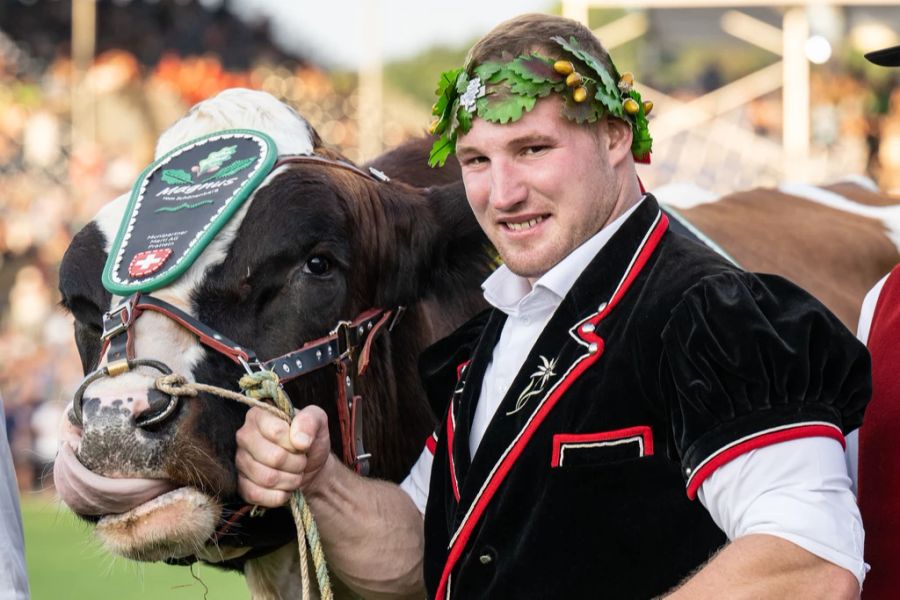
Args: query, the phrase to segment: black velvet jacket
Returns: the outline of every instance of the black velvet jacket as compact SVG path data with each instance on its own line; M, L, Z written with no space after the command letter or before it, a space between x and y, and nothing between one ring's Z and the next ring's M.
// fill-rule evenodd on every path
M503 313L489 310L428 350L420 364L429 396L444 419L439 430L426 513L425 578L431 598L648 598L664 593L704 563L727 540L700 503L692 500L703 480L720 465L746 451L783 440L825 435L843 441L843 434L859 426L870 391L868 352L827 309L800 289L780 277L744 273L706 248L667 231L667 220L651 196L628 219L584 271L545 328L494 416L474 457L469 456L468 436L484 373L505 320Z

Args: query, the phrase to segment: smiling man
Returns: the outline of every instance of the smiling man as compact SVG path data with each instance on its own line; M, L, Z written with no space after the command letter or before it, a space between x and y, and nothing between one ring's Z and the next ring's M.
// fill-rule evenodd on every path
M325 415L313 408L302 410L289 427L264 412L252 409L238 435L240 488L246 500L271 507L285 503L292 490L302 488L317 518L331 567L364 597L409 596L448 598L650 598L665 594L686 598L854 598L864 577L861 525L843 459L843 434L859 426L869 394L869 361L864 347L819 303L783 278L745 273L710 251L668 231L668 221L651 195L642 193L634 162L647 160L651 144L646 115L652 107L634 90L631 75L619 73L594 35L578 23L546 15L526 15L501 24L472 48L464 68L443 74L435 107L433 165L457 152L473 213L505 262L483 285L492 308L428 350L421 360L423 378L440 425L401 487L356 477L330 453Z

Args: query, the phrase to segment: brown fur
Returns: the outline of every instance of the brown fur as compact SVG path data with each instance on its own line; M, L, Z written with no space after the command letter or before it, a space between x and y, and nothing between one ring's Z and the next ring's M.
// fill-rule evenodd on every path
M729 195L716 202L679 211L693 224L723 247L745 269L782 275L809 291L826 305L851 329L855 329L862 301L866 293L900 258L896 248L886 236L884 226L880 221L844 212L770 189L759 188ZM850 191L874 204L878 196L851 184L841 184L828 189Z

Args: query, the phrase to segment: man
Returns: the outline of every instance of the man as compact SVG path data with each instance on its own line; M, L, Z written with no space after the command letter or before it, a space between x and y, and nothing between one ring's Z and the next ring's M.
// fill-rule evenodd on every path
M589 30L571 20L528 14L500 25L472 48L465 69L444 73L435 110L433 165L457 152L470 206L505 263L484 283L485 297L494 307L427 351L421 361L424 382L441 424L402 487L356 477L330 453L325 415L313 407L301 411L290 426L252 409L238 435L239 488L247 501L268 506L283 505L293 489L302 489L316 517L331 569L362 595L455 598L649 598L670 592L673 598L856 597L863 577L862 529L843 460L843 433L858 426L869 392L868 353L821 304L781 278L746 274L700 246L667 232L667 221L652 196L642 196L633 161L646 159L650 146L646 114L650 110Z
M900 455L896 450L895 438L900 422L900 381L895 372L900 357L897 333L900 329L900 265L874 285L863 302L858 328L858 338L869 347L872 358L873 395L864 425L859 432L848 436L848 455L850 470L857 483L860 509L868 530L865 542L865 557L871 568L864 597L869 600L894 598L900 585L900 573L896 568L897 551L900 546L900 516L896 509L896 501L900 496ZM900 46L869 53L865 57L875 64L883 66L900 66Z

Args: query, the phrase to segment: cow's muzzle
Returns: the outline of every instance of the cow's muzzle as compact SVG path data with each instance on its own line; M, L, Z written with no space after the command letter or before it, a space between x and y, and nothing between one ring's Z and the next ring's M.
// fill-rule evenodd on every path
M159 371L164 375L168 375L173 372L165 363L151 359L133 359L129 360L119 360L99 368L85 377L76 392L73 401L74 425L83 426L83 411L84 393L91 384L102 378L116 376L142 366L151 367ZM163 394L155 389L151 391L155 393L148 394L148 409L135 416L134 424L138 427L147 428L155 426L169 418L176 411L178 404L178 395Z

